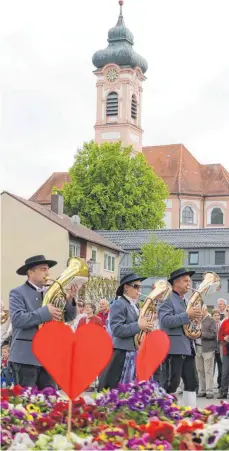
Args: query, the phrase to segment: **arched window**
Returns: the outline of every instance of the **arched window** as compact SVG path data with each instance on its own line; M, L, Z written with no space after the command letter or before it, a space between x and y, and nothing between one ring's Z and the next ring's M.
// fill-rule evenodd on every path
M183 209L182 214L182 223L185 224L193 224L194 222L194 213L192 208L188 206L187 206Z
M213 208L213 209L211 213L211 224L215 224L222 225L224 224L224 216L223 211L218 207Z
M131 103L131 117L132 119L136 119L137 117L137 100L135 95L133 93Z
M117 116L118 114L118 94L115 92L110 92L107 97L106 108L106 115L109 116Z

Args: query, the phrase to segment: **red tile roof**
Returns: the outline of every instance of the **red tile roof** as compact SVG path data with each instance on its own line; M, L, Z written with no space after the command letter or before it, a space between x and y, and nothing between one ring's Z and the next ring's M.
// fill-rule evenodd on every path
M62 189L64 184L70 182L70 178L67 172L54 172L35 193L31 196L29 200L41 204L51 204L51 196L53 187L55 187L59 189Z
M163 178L168 187L170 193L191 194L201 195L202 196L229 195L229 174L221 164L210 164L204 165L200 164L186 148L181 144L174 144L176 145L152 146L143 147L143 152L149 165L152 167L157 175Z
M229 195L229 172L220 164L211 164L203 165L198 162L191 153L187 150L183 144L155 146L149 146L143 147L143 152L149 165L154 169L155 173L163 179L167 185L170 193L189 194L200 196L214 196ZM43 204L51 204L51 197L53 185L61 189L65 183L71 181L67 172L55 172L33 195L29 200Z
M112 249L119 252L123 252L121 248L115 244L104 238L100 235L92 230L89 229L81 224L77 224L73 226L71 219L67 215L63 215L63 217L61 217L44 206L29 200L26 200L6 191L0 194L6 194L12 197L26 206L32 209L58 225L68 231L70 235L74 237L83 239L92 243L100 245L109 249Z

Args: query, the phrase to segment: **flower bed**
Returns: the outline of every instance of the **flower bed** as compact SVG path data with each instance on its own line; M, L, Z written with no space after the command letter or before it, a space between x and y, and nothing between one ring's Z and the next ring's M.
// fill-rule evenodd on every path
M123 449L139 449L158 450L213 449L224 450L229 449L229 403L222 402L220 406L210 406L206 409L194 409L178 406L175 395L169 395L154 382L143 382L124 385L119 384L119 388L98 396L95 400L80 398L73 403L72 424L72 432L67 439L67 425L68 403L64 397L53 389L49 388L39 391L31 388L23 389L19 386L9 389L2 389L2 420L1 443L2 449L21 450L34 449L77 450L100 449L104 450Z

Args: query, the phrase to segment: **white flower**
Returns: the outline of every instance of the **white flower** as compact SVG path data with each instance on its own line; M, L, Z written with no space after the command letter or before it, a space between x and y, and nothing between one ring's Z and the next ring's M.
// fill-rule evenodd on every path
M76 434L72 432L70 434L70 438L73 443L76 443L80 445L84 445L92 442L93 436L89 436L82 438L80 437Z
M51 403L55 403L57 400L56 396L52 395L49 395L48 398L49 399Z
M51 439L52 438L44 434L39 434L38 440L36 442L36 447L37 445L42 449L46 449L47 445L47 444Z
M34 442L32 441L27 433L17 433L11 445L10 450L23 450L32 449L34 446Z
M74 449L73 444L68 440L66 436L60 435L55 435L53 436L53 440L51 443L52 449L57 450L70 450Z
M45 396L42 394L38 394L37 397L37 401L40 402L44 402L45 400Z
M95 400L89 396L88 397L87 395L83 397L87 405L94 405L95 404Z

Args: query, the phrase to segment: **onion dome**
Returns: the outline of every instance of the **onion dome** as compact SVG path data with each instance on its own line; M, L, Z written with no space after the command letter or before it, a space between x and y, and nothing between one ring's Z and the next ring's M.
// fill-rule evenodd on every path
M124 22L122 11L123 0L119 0L120 10L118 21L115 27L111 28L108 33L108 47L102 50L98 50L93 56L92 61L94 65L97 69L101 69L103 67L108 64L116 64L121 67L128 66L134 68L139 66L143 73L147 72L148 66L147 61L141 56L133 50L134 41L134 37L132 33L126 26Z

